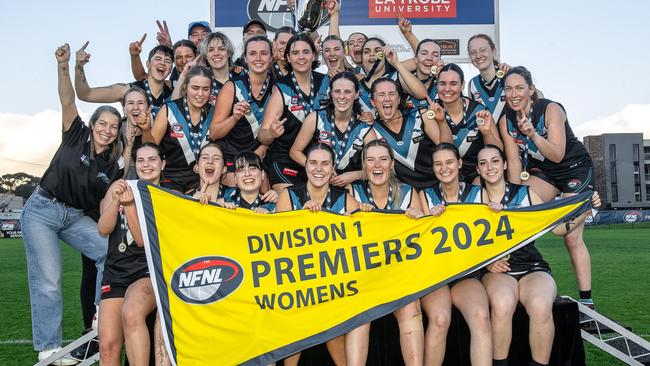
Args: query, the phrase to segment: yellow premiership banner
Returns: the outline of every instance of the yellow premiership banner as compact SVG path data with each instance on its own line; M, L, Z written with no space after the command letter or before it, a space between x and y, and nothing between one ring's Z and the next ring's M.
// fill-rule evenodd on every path
M305 210L273 214L257 214L245 209L229 210L213 205L204 205L139 181L136 193L138 210L165 340L171 357L177 365L264 365L347 332L360 325L389 313L451 281L476 270L535 239L559 223L578 215L589 207L590 193L531 207L493 212L481 204L450 205L441 216L411 219L400 213L356 213L346 216L323 212L312 213Z

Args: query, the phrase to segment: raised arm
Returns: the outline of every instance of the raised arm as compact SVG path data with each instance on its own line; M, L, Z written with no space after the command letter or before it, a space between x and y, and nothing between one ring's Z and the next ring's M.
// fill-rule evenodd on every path
M98 221L98 230L100 235L106 236L113 232L116 227L120 204L120 195L124 192L126 184L125 180L118 180L112 183L104 197L100 203L100 217Z
M233 105L235 90L234 83L231 81L227 81L217 96L215 105L215 109L209 130L211 140L215 140L223 138L229 133L236 124L238 120L244 116L249 105L246 101L241 101Z
M503 143L499 135L498 129L492 118L491 112L486 108L476 113L476 118L478 130L482 134L484 143L487 144L491 144L497 146L502 149L504 148ZM478 123L481 118L484 122L481 124Z
M420 40L416 37L412 31L412 25L410 19L400 18L398 20L398 24L400 31L409 44L414 54L416 53L416 50Z
M399 74L399 80L403 89L410 95L418 99L424 99L428 96L427 91L423 84L418 80L416 76L411 73L399 60L396 52L393 48L386 46L383 51L387 61L396 69Z
M144 246L144 242L142 234L138 216L133 193L131 187L126 183L126 188L120 197L120 202L124 208L124 212L129 230L130 231L137 246L142 247Z
M67 43L57 48L55 55L57 62L58 88L58 92L62 108L62 131L68 131L74 119L77 117L78 113L75 102L75 98L74 91L70 77L69 69L70 51L69 43L68 45Z
M559 105L555 103L550 103L546 108L546 116L545 121L548 132L548 138L545 138L537 133L531 122L527 120L523 121L519 120L519 129L524 134L536 145L542 155L546 158L555 163L559 163L564 159L566 144L565 122L567 118L565 113Z
M85 51L89 43L88 40L76 53L75 78L75 86L78 97L82 100L87 102L102 103L113 103L121 100L129 87L127 84L115 84L108 86L91 88L87 81L84 70L84 65L88 63L91 55Z
M135 80L142 80L146 78L147 74L142 63L140 56L142 49L142 45L147 35L145 32L140 40L130 43L129 48L130 59L131 65L131 69Z
M326 7L328 11L329 17L329 35L337 35L340 39L340 5L338 0L330 0L326 3Z
M508 166L508 180L513 183L520 184L521 180L522 165L519 154L519 147L510 134L508 133L506 116L504 114L500 119L498 124L500 133L504 147L504 151L506 155Z
M154 121L153 126L149 123L150 113L146 113L148 115L141 118L146 119L146 122L140 120L140 116L138 116L139 120L138 125L141 129L143 133L142 136L142 142L152 142L159 145L162 140L167 129L167 123L168 125L167 117L168 109L166 104L157 113ZM151 126L149 129L147 126Z

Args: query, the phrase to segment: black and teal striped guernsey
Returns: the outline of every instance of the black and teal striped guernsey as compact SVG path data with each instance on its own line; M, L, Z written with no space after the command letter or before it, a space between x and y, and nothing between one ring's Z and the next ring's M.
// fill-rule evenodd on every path
M588 162L591 166L591 159L585 147L574 135L567 119L564 123L565 133L565 151L564 158L558 164L547 159L540 153L538 148L532 140L519 131L516 113L509 108L506 108L507 129L510 136L514 139L518 146L523 160L528 160L526 168L529 170L532 168L537 168L543 173L551 175L555 175L558 171L564 172L581 162ZM546 123L546 111L550 103L555 103L564 110L563 106L557 103L547 99L539 99L534 101L532 108L533 111L530 119L537 133L544 138L548 139L548 131ZM527 159L523 158L527 154Z
M491 112L494 120L498 121L501 116L506 105L504 88L505 86L505 79L498 79L487 84L495 83L491 89L486 86L479 74L470 80L469 85L469 91L471 99L486 106Z
M478 174L476 170L478 152L484 147L484 142L482 133L480 132L476 123L476 113L487 109L484 105L469 99L467 109L464 113L464 120L457 124L451 123L447 117L447 123L451 131L454 145L458 148L463 163L461 168L462 178L466 182L470 183Z
M548 267L541 254L537 249L533 242L511 253L508 262L510 270L507 274L515 275L525 272L533 266L544 266ZM527 207L532 205L528 186L520 185L512 183L506 183L506 189L505 194L500 203L504 205L505 208L509 209Z
M361 170L361 154L364 144L364 138L370 131L373 125L360 121L355 115L345 131L340 131L336 126L333 120L333 116L329 117L326 109L322 109L317 112L316 131L315 131L317 142L321 142L331 146L335 154L337 174L349 171L356 171Z
M137 246L129 229L127 223L122 207L120 207L120 211L117 217L117 222L113 231L109 236L108 241L108 246L102 282L103 284L120 285L127 286L139 279L147 276L149 272L148 269L144 247Z
M252 97L249 74L245 74L231 80L234 86L233 107L236 103L244 101L249 103L251 113L245 115L237 121L233 127L226 136L219 140L219 144L224 148L224 157L227 162L233 162L234 156L243 151L253 151L260 146L257 136L263 120L264 112L268 104L273 86L273 80L270 78L266 89L260 101Z
M413 198L418 199L418 197L413 197L416 193L412 186L405 184L400 184L398 198L397 202L393 202L392 197L392 193L389 189L389 196L388 201L385 207L378 207L376 203L371 197L372 193L367 180L356 182L351 185L353 197L360 203L372 204L375 208L385 210L401 210L405 211L410 205Z
M432 153L435 147L434 143L424 131L424 125L420 113L416 108L403 112L403 122L399 132L395 133L388 128L381 120L377 119L373 125L378 138L386 141L393 151L395 159L395 170L397 177L400 181L408 184L418 189L430 186L436 180L432 166Z
M248 209L252 210L259 207L264 208L270 212L274 212L275 210L276 204L272 202L263 202L259 194L254 202L248 202L241 196L241 192L239 188L235 187L228 187L223 190L223 197L225 202L231 203L235 203L239 207Z
M323 211L327 211L342 214L348 211L347 204L347 192L345 189L332 186L329 186L328 194L321 206ZM303 209L303 205L311 199L307 190L306 184L300 184L292 186L286 188L289 194L292 207L292 210L298 210Z
M434 184L433 186L423 189L422 192L423 192L429 208L441 204L446 205L452 203L481 203L481 187L477 185L468 184L464 182L459 182L458 200L455 202L448 202L445 198L440 184Z
M293 82L291 73L283 77L277 81L275 87L279 89L283 100L283 112L280 119L286 118L283 135L275 139L270 146L268 151L267 156L270 161L287 163L298 165L289 157L289 151L293 144L301 128L302 123L308 114L323 107L328 99L329 79L326 75L316 72L312 72L313 77L314 99L310 104L310 96L304 94L303 90L296 90ZM298 166L301 171L302 167Z
M198 175L193 171L193 167L196 163L198 156L198 152L201 147L209 142L209 136L208 131L214 110L210 104L206 104L207 111L204 111L202 115L202 122L195 125L187 121L183 98L178 99L167 102L163 108L167 108L167 124L165 134L160 144L166 159L165 174L165 181L169 181L188 189L192 188L198 183L199 179Z

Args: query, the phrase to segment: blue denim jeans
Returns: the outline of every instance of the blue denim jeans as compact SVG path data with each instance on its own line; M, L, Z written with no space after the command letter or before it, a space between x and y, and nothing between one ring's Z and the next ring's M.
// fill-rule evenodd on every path
M84 214L82 210L71 207L56 200L47 198L40 194L38 187L27 201L21 216L22 235L26 254L30 295L34 350L40 351L62 346L62 331L61 327L63 308L61 281L62 269L60 239L96 262L97 274L96 305L99 300L104 263L107 250L107 238L99 235L96 222Z

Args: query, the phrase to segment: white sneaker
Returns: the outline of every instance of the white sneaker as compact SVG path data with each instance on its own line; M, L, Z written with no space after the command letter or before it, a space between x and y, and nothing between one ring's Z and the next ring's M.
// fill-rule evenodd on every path
M78 364L79 362L78 360L65 356L51 363L51 365L62 366L70 366ZM56 348L42 351L39 352L38 359L39 361L43 361L61 350L61 346Z

